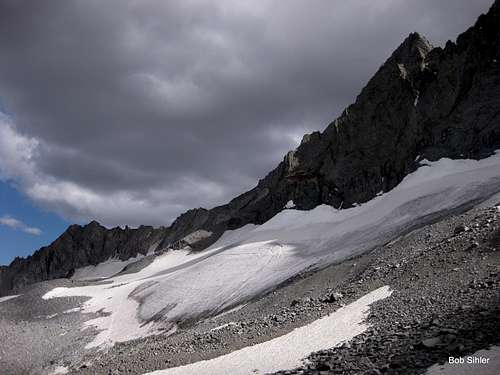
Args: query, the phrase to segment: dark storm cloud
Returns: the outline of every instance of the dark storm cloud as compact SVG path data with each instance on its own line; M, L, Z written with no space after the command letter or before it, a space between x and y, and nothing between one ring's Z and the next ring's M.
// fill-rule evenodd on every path
M442 44L472 24L477 16L488 9L490 0L336 1L53 1L49 2L0 0L0 102L10 116L10 135L31 148L29 160L21 166L2 167L4 178L18 179L22 189L39 203L73 218L84 220L96 218L110 224L168 223L176 214L189 207L222 203L253 185L280 160L285 152L294 146L304 132L323 129L355 96L378 67L410 32L419 31L436 44ZM54 194L67 195L59 200Z

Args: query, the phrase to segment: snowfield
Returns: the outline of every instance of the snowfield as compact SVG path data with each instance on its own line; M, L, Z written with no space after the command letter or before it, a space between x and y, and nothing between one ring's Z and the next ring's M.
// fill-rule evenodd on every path
M86 326L95 326L101 331L89 347L111 345L115 342L127 340L176 329L177 323L190 319L202 319L246 303L306 269L323 267L369 250L378 245L388 242L401 234L452 210L478 205L500 192L500 152L481 161L441 159L435 162L423 161L424 165L404 179L396 188L365 203L349 209L339 210L323 205L309 211L286 209L261 226L249 225L234 231L228 231L213 245L203 252L172 251L157 257L154 262L135 274L119 275L85 287L57 288L44 295L44 299L71 296L87 296L91 298L82 306L82 313L93 313L103 310L107 315L86 322Z
M364 322L369 312L369 307L372 303L390 296L391 292L388 287L384 286L366 295L329 315L315 321L307 325L296 329L287 334L265 342L241 349L220 357L183 366L153 372L148 375L170 375L201 374L210 375L229 374L236 375L263 374L286 369L291 369L302 365L303 361L310 353L335 346L364 332L369 327Z
M111 277L117 274L122 271L124 267L141 259L145 257L142 255L123 261L118 259L110 259L95 266L91 265L84 267L76 269L75 272L71 278L73 280L81 280L79 281L107 278Z

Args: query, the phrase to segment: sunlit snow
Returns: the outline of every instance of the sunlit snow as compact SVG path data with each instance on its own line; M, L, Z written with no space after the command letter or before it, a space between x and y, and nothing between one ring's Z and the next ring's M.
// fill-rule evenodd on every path
M98 264L94 266L92 265L76 269L71 279L76 280L88 280L104 278L108 278L117 274L125 268L128 265L139 260L145 256L141 255L124 261L113 258Z
M196 374L212 375L227 374L236 375L263 374L297 367L301 365L303 360L312 352L333 347L362 333L368 328L365 320L369 312L369 307L372 303L390 296L392 292L385 286L371 292L352 303L338 310L331 314L302 327L297 328L289 333L271 340L235 351L223 356L183 366L153 372L148 375L173 375Z

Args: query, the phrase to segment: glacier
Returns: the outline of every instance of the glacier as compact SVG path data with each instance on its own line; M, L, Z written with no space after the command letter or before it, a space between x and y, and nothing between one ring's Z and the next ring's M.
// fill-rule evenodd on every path
M394 189L355 207L339 210L323 204L309 211L290 209L284 210L262 225L247 225L237 230L225 232L219 240L204 251L172 250L156 257L154 261L137 273L118 275L85 286L56 288L43 295L44 299L74 296L90 297L82 306L81 313L95 313L102 311L107 314L86 321L84 328L92 326L100 330L94 340L86 346L102 348L120 342L155 334L175 331L180 323L204 319L249 302L274 289L290 278L306 270L319 269L365 252L451 212L459 212L497 197L500 192L500 151L482 160L453 160L444 158L433 162L422 160L420 168L410 174Z

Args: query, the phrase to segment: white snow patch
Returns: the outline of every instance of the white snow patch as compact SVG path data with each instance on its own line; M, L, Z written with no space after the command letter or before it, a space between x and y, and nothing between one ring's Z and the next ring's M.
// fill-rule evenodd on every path
M415 106L413 107L416 107L418 103L419 99L419 91L417 90L413 105Z
M237 230L225 232L217 242L203 252L191 253L182 250L170 251L156 258L153 263L136 273L111 277L107 283L98 283L83 287L55 288L42 298L73 296L87 296L91 298L81 307L84 314L103 310L110 314L85 323L102 330L90 346L109 345L117 341L124 341L156 333L161 329L175 329L175 322L216 315L232 307L247 303L256 296L266 293L291 277L307 269L319 266L323 267L364 252L376 246L390 241L423 221L432 219L440 212L487 200L492 195L500 193L500 152L480 161L442 159L435 162L428 162L403 180L397 187L359 206L343 210L324 205L309 211L284 210L262 225L247 225ZM159 316L162 323L154 323Z
M35 319L46 319L48 320L53 318L59 315L56 312L55 314L45 315L39 315L35 316Z
M195 244L197 242L203 239L210 237L213 233L205 230L197 230L182 238L180 241L183 241L189 245Z
M211 318L210 320L216 320L229 314L240 310L246 306L248 304L242 304L235 307L225 311Z
M79 280L83 281L85 280L102 279L111 277L122 271L124 267L141 259L145 256L143 255L139 255L124 261L114 258L112 258L95 266L92 265L76 269L75 272L71 278L73 280Z
M81 309L82 313L96 313L102 310L110 315L99 317L85 322L83 329L94 327L100 331L93 341L85 347L90 348L102 346L106 347L118 342L126 341L160 332L152 323L141 325L137 318L137 302L129 296L132 291L143 284L146 278L148 282L154 282L155 278L151 276L161 271L167 271L186 262L206 254L201 252L191 256L187 251L178 250L168 252L158 257L147 267L135 274L127 274L114 277L111 283L102 283L80 287L70 288L62 287L56 288L45 294L42 298L49 299L58 297L81 296L87 296L92 298L82 305ZM65 311L69 312L78 311L80 308Z
M69 371L68 367L60 366L55 367L55 368L51 374L52 375L58 375L67 374Z
M235 326L238 324L235 322L229 322L224 324L223 324L219 326L213 328L209 331L217 331L225 328L231 326Z
M295 329L289 333L266 342L258 344L235 351L223 356L178 367L153 372L148 375L161 375L194 374L217 375L221 374L244 375L255 373L262 374L296 367L301 365L303 360L312 352L333 347L364 332L369 327L364 321L368 315L370 305L377 301L388 297L392 293L388 286L384 286L362 297L356 301L336 311L305 326Z
M0 303L16 298L20 296L21 295L12 295L8 296L0 297Z
M293 200L289 200L284 207L284 209L294 209L296 207Z
M156 242L150 245L150 247L149 247L146 255L149 256L149 255L153 255L160 242L158 242L160 241Z
M81 311L81 307L77 307L75 308L74 308L63 311L63 314L68 314Z
M464 360L464 364L450 364L449 362L442 365L436 364L428 368L425 375L498 375L500 367L500 346L494 346L487 350L480 350L471 355L462 357ZM467 363L469 358L478 358L481 357L488 359L488 363L475 363L477 364Z

